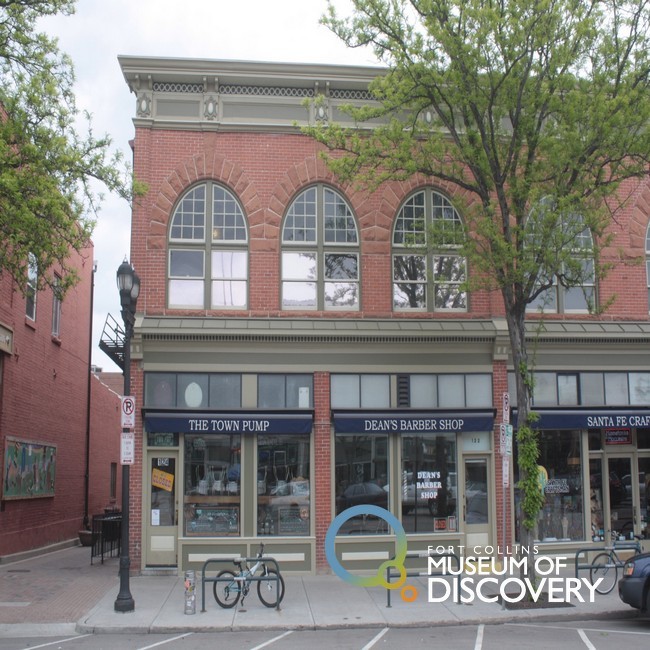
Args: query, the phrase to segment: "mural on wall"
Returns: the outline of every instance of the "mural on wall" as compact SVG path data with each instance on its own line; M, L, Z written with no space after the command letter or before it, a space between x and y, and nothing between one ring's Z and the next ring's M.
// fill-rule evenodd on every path
M54 496L55 492L56 459L57 449L55 445L26 441L8 437L5 442L2 489L2 499L13 499L37 498Z

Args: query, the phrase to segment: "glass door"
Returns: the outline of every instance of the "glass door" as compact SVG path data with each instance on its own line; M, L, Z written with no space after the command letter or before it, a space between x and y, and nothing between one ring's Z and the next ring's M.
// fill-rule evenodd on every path
M464 459L464 518L467 547L484 547L490 544L490 507L489 488L490 487L488 457L473 457Z
M177 540L178 534L177 521L178 511L176 481L177 455L174 451L150 456L149 471L149 503L147 527L147 548L146 565L151 566L177 566Z

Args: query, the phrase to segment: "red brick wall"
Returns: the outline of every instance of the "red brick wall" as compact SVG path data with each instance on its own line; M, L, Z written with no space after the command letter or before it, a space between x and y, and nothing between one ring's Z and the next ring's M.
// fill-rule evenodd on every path
M137 128L133 161L137 179L148 184L148 194L134 204L131 258L143 282L137 309L149 315L167 314L197 316L218 315L208 310L167 310L166 301L167 234L170 216L177 199L194 183L209 178L227 185L241 201L249 224L250 253L249 309L226 312L228 317L287 317L396 318L431 319L432 314L396 314L392 309L391 264L390 255L393 220L401 203L412 191L427 184L421 179L388 184L371 194L341 186L318 157L319 146L308 137L293 134L168 131ZM282 218L296 193L315 182L329 183L340 190L347 198L357 218L361 240L361 312L283 312L280 308L280 243ZM650 182L643 185L628 182L621 192L629 199L610 229L612 240L603 257L617 266L600 283L600 304L616 298L602 319L648 319L648 304L644 257L645 233L650 212ZM331 518L331 455L329 410L329 381L327 373L314 374L316 416L314 441L316 458L315 478L316 500L317 567L324 567L323 540ZM134 566L140 562L140 516L142 440L138 435L136 462L131 471L132 520L131 525L131 553ZM434 318L487 318L503 316L503 304L499 293L482 290L471 293L468 314L436 313ZM505 362L494 362L494 402L500 406L501 394L507 390ZM495 471L497 491L497 522L502 522L501 465L497 456ZM462 191L446 184L439 188L453 198L469 198ZM141 374L136 376L137 399L142 400ZM586 314L556 317L583 320ZM505 543L513 538L509 522ZM498 428L495 432L495 446L498 450ZM499 543L505 542L499 530Z
M362 313L345 316L393 317L389 251L394 214L409 193L425 184L423 179L389 184L372 194L357 191L352 187L341 187L318 156L318 145L308 137L295 134L209 133L136 129L134 167L138 179L148 184L148 194L136 203L133 220L132 259L143 282L144 291L138 306L149 314L166 314L166 239L170 214L175 202L193 183L206 178L215 179L231 188L242 202L250 230L250 292L249 309L243 312L228 312L232 316L285 316L280 309L280 240L282 216L297 193L311 182L327 182L340 189L349 201L357 217L361 236L362 268ZM630 181L620 191L628 199L610 228L611 242L604 252L604 259L617 264L600 283L602 305L615 297L606 314L605 319L647 319L648 305L644 265L639 263L644 256L645 231L650 210L650 185ZM471 295L469 317L489 317L504 313L498 292L477 291ZM468 199L462 191L449 185L439 188L453 197ZM428 314L400 314L399 318L430 318ZM207 312L201 310L187 313L201 316ZM568 317L582 319L584 314Z
M0 322L13 330L13 355L3 355L0 412L0 456L4 462L5 438L9 436L24 440L56 445L57 453L55 495L51 497L0 501L0 557L75 538L84 518L87 417L91 288L93 248L89 247L71 258L81 277L79 284L70 290L62 304L59 338L55 339L51 336L52 318L52 293L48 289L37 293L36 321L28 321L25 317L25 301L6 274L0 277ZM96 413L96 428L94 434L107 440L115 421L105 412ZM94 486L99 492L97 507L104 501L103 489L96 480Z
M121 397L102 382L101 378L93 374L91 384L91 420L90 461L89 518L96 514L100 514L108 507L114 507L121 508L121 480L120 447L121 417L120 419ZM116 495L113 499L110 492L111 474L111 463L115 463L117 467Z

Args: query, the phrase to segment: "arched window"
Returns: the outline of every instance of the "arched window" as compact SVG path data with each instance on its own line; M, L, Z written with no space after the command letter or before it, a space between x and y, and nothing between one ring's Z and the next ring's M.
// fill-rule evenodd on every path
M646 261L646 273L648 292L648 298L649 312L650 310L650 225L649 223L646 233L645 247Z
M537 296L527 307L527 311L543 311L553 313L588 313L594 310L596 297L595 286L595 274L593 238L583 216L577 213L554 215L549 210L550 219L544 219L544 210L533 210L526 224L528 238L534 254L542 261L538 264L539 274L539 285L548 283L546 278L551 278L552 285ZM540 206L553 205L552 199L542 200ZM550 260L548 269L544 269L544 260ZM565 251L570 251L570 255L566 255Z
M242 209L233 194L222 186L212 182L207 182L193 187L179 201L172 216L169 233L168 282L168 307L173 308L221 309L246 307L248 290L248 238L246 224Z
M359 240L356 223L349 205L340 194L327 186L317 185L303 190L292 202L285 217L282 233L282 309L331 310L359 310Z
M398 310L443 311L463 311L467 309L467 295L462 286L466 279L467 269L466 259L457 252L464 235L464 226L458 213L449 200L437 191L428 189L419 191L408 198L399 211L395 223L393 237L393 308ZM427 244L432 234L435 238L435 244L433 248Z

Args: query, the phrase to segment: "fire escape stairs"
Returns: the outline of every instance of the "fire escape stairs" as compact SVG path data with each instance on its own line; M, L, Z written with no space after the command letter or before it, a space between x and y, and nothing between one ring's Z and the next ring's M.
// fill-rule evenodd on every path
M100 349L105 352L110 359L124 372L125 348L125 332L122 326L113 318L111 314L108 314L104 325L99 344Z

